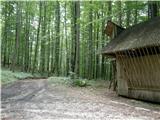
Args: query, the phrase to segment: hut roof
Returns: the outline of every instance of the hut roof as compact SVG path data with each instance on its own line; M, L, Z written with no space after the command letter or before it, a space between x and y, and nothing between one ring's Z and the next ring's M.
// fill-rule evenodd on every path
M129 28L125 30L121 33L115 38L108 43L107 46L102 49L102 54L114 54L114 53L123 51L127 50L131 50L133 49L147 47L156 46L160 45L160 17L156 17L148 21L140 23Z

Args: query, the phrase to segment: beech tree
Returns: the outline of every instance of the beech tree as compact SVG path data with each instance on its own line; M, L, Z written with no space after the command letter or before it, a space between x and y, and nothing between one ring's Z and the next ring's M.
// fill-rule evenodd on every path
M104 34L104 27L108 20L112 21L116 24L120 25L125 28L126 28L147 20L148 18L152 18L160 15L160 1L131 1L133 2L125 1L2 1L1 8L1 25L2 29L1 52L1 59L2 67L9 68L13 70L13 71L17 70L35 73L39 73L43 76L50 76L54 75L61 76L69 76L73 74L79 77L90 79L102 79L111 80L114 75L113 71L114 69L110 59L101 56L101 50L111 39Z

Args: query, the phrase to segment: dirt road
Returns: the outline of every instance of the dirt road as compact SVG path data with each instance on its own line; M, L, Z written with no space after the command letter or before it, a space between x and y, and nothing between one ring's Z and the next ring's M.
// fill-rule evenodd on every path
M96 88L89 87L85 88L73 87L51 84L46 80L42 79L40 80L28 80L18 81L10 85L6 86L2 86L2 92L1 96L2 98L2 119L5 120L56 120L54 119L61 120L70 120L74 119L83 120L123 120L156 120L160 119L160 105L143 102L125 98L117 96L114 92L107 90L107 88Z

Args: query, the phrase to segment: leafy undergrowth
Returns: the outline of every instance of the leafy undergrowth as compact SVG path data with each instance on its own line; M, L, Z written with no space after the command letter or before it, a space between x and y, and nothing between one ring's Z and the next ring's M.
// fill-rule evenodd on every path
M51 84L56 84L63 85L74 86L85 87L89 86L97 88L99 88L108 86L108 81L106 80L94 80L80 79L70 79L70 77L49 77L48 79Z
M106 87L108 83L108 81L104 80L95 80L79 79L81 78L77 79L72 79L69 77L49 77L48 79L51 84L63 85L72 86L85 87L90 86L98 88L99 87ZM19 72L17 71L13 72L9 70L5 69L1 69L1 84L6 84L11 83L18 80L29 79L43 78L47 78L46 77L42 77L40 74L36 74L32 75L31 73Z
M69 77L49 77L48 79L51 84L65 85L70 85L72 81L71 80Z
M2 70L1 71L1 84L6 84L11 83L17 80L23 79L35 77L30 73L18 72L16 71L14 72L4 69Z

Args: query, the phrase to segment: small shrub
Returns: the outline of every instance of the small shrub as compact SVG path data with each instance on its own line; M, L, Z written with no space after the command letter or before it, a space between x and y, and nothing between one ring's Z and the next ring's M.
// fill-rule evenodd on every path
M71 71L70 70L69 75L71 79L76 79L77 77L76 73L75 73Z
M54 84L67 85L69 85L71 81L70 78L66 77L58 77L52 76L54 77L49 77L48 79L51 84L53 83Z
M13 73L16 78L18 79L22 79L29 78L33 77L33 75L29 73L20 72L17 72Z
M1 69L1 84L6 84L14 82L14 81L23 79L33 77L31 73L18 72L18 71L13 72L9 70L5 69Z
M78 79L73 81L73 85L81 87L86 87L88 85L86 80Z
M15 77L11 71L8 71L4 70L6 71L1 70L1 84L4 84L11 83L17 80L17 78L15 78Z

